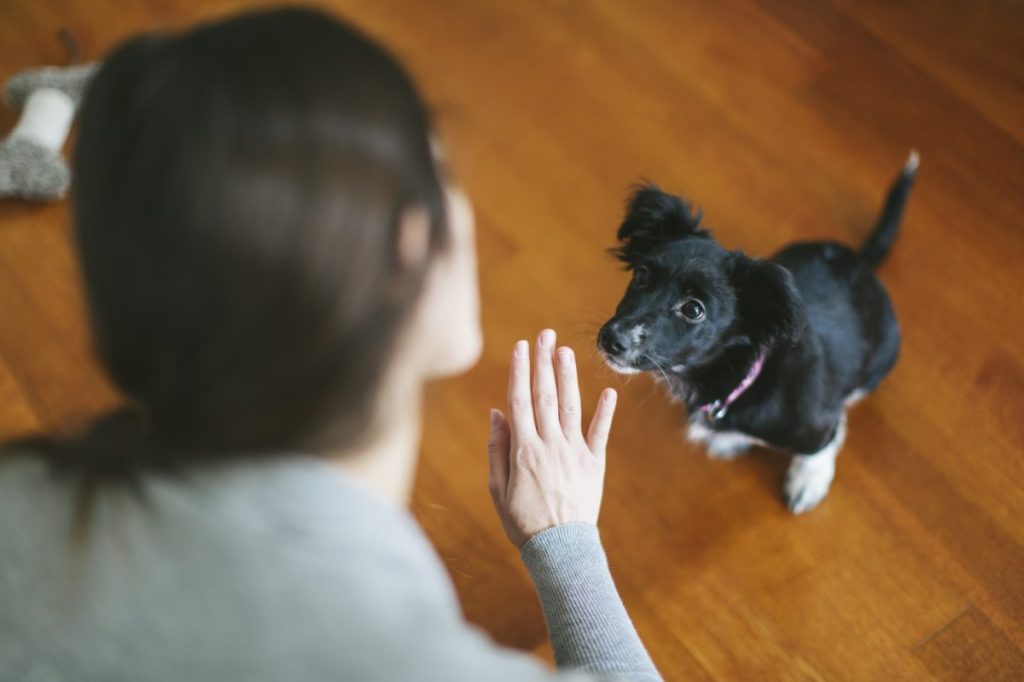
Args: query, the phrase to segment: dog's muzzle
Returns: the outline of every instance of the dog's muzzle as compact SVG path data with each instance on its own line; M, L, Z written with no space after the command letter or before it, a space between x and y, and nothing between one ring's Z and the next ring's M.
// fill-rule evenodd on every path
M625 330L617 321L611 320L603 326L598 335L597 344L607 363L615 371L621 373L635 373L643 370L636 366L638 358L640 344L645 337L643 325L637 325Z
M601 350L608 355L613 357L617 357L626 353L627 349L633 345L632 339L626 337L617 327L614 323L607 323L600 331L598 337L598 345Z

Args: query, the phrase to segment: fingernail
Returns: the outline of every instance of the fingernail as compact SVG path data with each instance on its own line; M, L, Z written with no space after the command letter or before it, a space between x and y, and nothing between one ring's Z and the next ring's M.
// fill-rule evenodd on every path
M572 364L573 359L573 354L570 348L561 348L558 353L560 362L566 365Z
M492 408L490 411L490 424L492 429L497 427L499 422L498 415L498 411Z
M545 329L540 333L539 342L542 347L549 347L554 344L555 336L555 332L549 329Z
M516 343L514 350L515 355L521 358L526 356L528 349L528 344L525 340L521 340Z
M606 403L611 404L615 404L617 397L617 392L613 389L609 389L605 391L604 399Z

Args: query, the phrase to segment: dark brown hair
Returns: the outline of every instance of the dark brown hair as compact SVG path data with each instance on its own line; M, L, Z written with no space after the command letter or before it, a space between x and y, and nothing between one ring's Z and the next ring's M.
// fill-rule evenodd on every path
M413 206L427 209L431 219L431 255L443 247L446 237L442 182L431 152L429 112L405 70L375 42L323 13L302 9L280 9L240 15L177 35L151 35L133 39L111 53L85 95L74 157L73 217L96 353L127 401L128 408L99 421L85 438L55 446L66 466L96 471L184 465L232 457L351 446L367 435L376 409L377 391L403 321L418 296L426 267L403 264L396 246L400 217Z

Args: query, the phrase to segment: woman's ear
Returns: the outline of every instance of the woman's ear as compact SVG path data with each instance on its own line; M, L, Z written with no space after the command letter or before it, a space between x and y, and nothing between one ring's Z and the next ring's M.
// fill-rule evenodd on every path
M400 219L397 237L397 249L399 261L404 268L411 269L419 267L426 261L429 251L431 227L429 212L424 207L415 206L405 210Z
M806 312L801 296L795 287L791 273L784 267L767 261L752 259L737 253L733 274L733 285L736 292L741 329L755 344L768 346L778 343L796 344L800 339L807 323Z

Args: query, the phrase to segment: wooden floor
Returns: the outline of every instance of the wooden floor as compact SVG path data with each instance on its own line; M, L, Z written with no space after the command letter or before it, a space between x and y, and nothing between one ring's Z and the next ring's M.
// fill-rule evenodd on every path
M483 360L470 375L434 388L414 508L451 571L469 617L501 642L549 656L539 609L519 560L502 535L485 490L487 408L503 401L506 359L513 341L551 325L580 351L584 395L592 401L606 383L621 389L601 527L617 583L642 636L668 680L1024 680L1024 80L1024 6L1008 1L710 0L706 2L341 0L327 5L391 45L417 75L435 106L457 173L477 205L487 348ZM682 415L645 376L626 382L605 370L591 352L596 329L617 301L627 279L607 255L628 186L645 176L694 199L724 245L764 256L791 239L825 237L858 242L872 223L886 184L913 146L921 151L922 169L897 248L882 270L905 330L903 359L878 393L854 409L833 492L823 507L804 517L791 517L779 501L784 458L764 452L734 463L711 462L682 438ZM88 356L67 233L67 207L0 203L0 437L67 424L110 404L112 396ZM0 78L24 67L64 60L55 29L69 26L89 59L99 57L119 39L137 30L180 26L243 5L236 1L0 0ZM0 122L7 131L15 115L4 109Z

